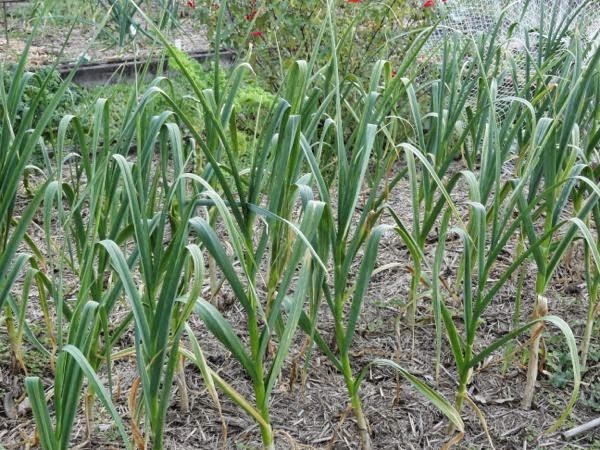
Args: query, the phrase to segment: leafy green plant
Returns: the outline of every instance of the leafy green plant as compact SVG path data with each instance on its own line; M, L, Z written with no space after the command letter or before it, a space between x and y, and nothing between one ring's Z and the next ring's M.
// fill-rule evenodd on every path
M362 447L371 448L371 441L359 391L366 374L372 365L390 367L414 386L462 431L463 423L456 411L442 396L423 382L410 374L394 361L377 359L358 372L352 366L350 354L370 278L375 266L379 241L389 226L376 224L383 211L381 206L397 178L383 189L385 175L396 154L387 145L396 135L382 131L386 119L406 87L401 78L403 71L408 70L427 37L425 33L409 50L406 59L398 69L400 76L392 77L389 64L381 61L376 64L366 89L348 94L341 79L335 49L325 78L330 85L323 89L332 93L332 117L324 118L322 129L315 137L318 151L315 155L308 139L303 148L319 197L325 201L329 212L320 226L316 248L322 260L330 260L334 271L330 279L315 265L315 280L321 284L322 296L318 292L309 312L304 315L300 323L304 330L343 375L356 419ZM330 348L319 332L315 317L322 297L324 298L334 321L336 348ZM325 172L323 162L327 158L320 150L330 145L336 163L331 173ZM332 16L333 10L331 2L328 11L328 24L331 48L336 48L336 33ZM359 268L355 278L351 282L350 270L357 263ZM369 186L368 195L359 202L364 184ZM356 106L351 106L345 95L356 100ZM348 109L348 115L343 114L342 105ZM386 80L384 86L379 85L382 78ZM333 204L337 205L337 213L333 211ZM353 130L349 135L343 130Z
M146 217L148 199L145 192L138 187L145 184L140 171L135 172L139 178L135 179L130 165L122 155L115 155L123 180L129 203L129 213L134 231L133 236L139 252L139 269L144 283L141 294L132 275L132 268L115 242L108 239L100 242L110 256L112 265L122 281L124 290L130 303L136 329L136 353L145 409L152 435L153 448L160 449L163 445L163 433L174 374L179 355L179 340L187 320L201 291L204 265L200 249L194 245L187 245L187 229L185 225L193 210L184 197L180 182L181 172L175 174L175 182L169 186L165 186L162 211L148 221ZM169 139L174 153L181 149L179 133L176 127L166 125L158 134L147 136L151 140L161 138L161 151L167 151ZM163 241L168 230L167 222L171 210L181 222L170 236L169 244L164 249ZM192 284L187 288L185 267L191 264ZM175 154L175 160L179 159L178 170L182 169L181 155ZM182 207L181 211L173 210L173 202Z
M421 105L415 83L408 78L403 78L412 121L411 142L425 153L433 171L418 169L419 165L415 161L415 156L411 151L404 152L410 192L412 219L411 224L405 224L394 210L389 210L397 226L397 232L408 248L412 259L408 322L414 325L418 301L422 295L421 284L424 268L427 264L424 254L427 242L443 212L447 199L443 194L451 195L461 176L451 170L452 163L461 158L470 167L474 167L484 144L485 120L491 106L482 102L474 114L468 111L468 103L479 77L494 72L493 61L488 62L484 68L474 64L461 68L462 63L474 50L484 52L488 41L478 44L471 42L448 41L444 45L440 56L442 63L439 69L439 78L431 77L428 109ZM441 346L441 336L438 331L437 342L438 359ZM444 180L442 192L438 187L438 180ZM439 314L434 314L439 331ZM493 42L495 36L491 36L489 42Z
M168 184L165 178L170 157L181 172L188 151L175 124L166 124L169 114L149 115L151 100L158 90L153 85L138 103L135 94L131 98L118 133L111 135L109 101L98 99L88 135L78 117L67 115L60 122L51 182L46 190L44 200L44 228L49 259L42 264L53 274L40 282L40 295L45 299L47 289L55 307L56 318L48 328L48 334L53 337L58 355L54 380L67 402L54 401L56 423L52 424L39 379L29 379L27 386L38 428L44 434L43 445L47 449L68 448L85 377L90 381L86 398L86 415L89 422L94 398L98 397L113 416L125 443L128 438L107 393L100 384L95 372L103 362L108 366L109 384L112 389L111 359L114 346L133 320L137 328L141 383L150 432L158 449L161 445L165 411L169 403L174 368L179 356L179 337L192 306L183 306L179 299L187 294L192 305L202 283L202 257L195 246L187 247L190 257L182 250L187 239L185 214L190 214L191 209L178 182ZM123 289L130 300L131 312L112 328L108 321ZM169 231L167 221L170 216L175 220L183 216L183 226L178 227L169 248L162 248L162 236ZM130 153L134 137L138 139L140 170L132 172L122 156ZM67 289L63 279L68 275L77 277L79 284L74 302L66 302ZM149 280L141 294L132 284L132 277L140 260L139 272ZM126 260L117 245L128 242L131 237L136 248ZM151 170L154 145L160 146L158 171ZM107 283L110 272L110 261L119 275L120 282ZM67 151L71 138L81 152L77 154ZM79 161L77 171L68 170L71 160ZM59 232L52 230L53 219L60 223ZM156 196L159 181L165 197ZM46 316L48 306L45 300L42 307ZM185 281L190 281L192 287L187 291ZM137 419L139 412L131 411ZM139 135L141 128L148 132ZM53 240L62 238L59 245ZM100 240L103 246L93 245ZM142 205L133 203L142 199Z
M221 214L227 214L224 218L235 252L235 259L243 263L245 277L241 278L237 275L216 235L205 220L198 218L192 220L192 226L215 260L223 275L234 290L247 315L249 344L248 348L238 339L232 327L214 307L208 302L200 300L195 309L211 331L232 353L245 369L253 383L256 407L253 406L222 379L218 379L217 383L242 409L256 420L260 426L264 448L274 448L274 440L269 410L269 405L273 388L279 376L296 330L310 281L310 269L311 265L305 241L311 239L324 207L321 203L312 201L306 204L299 230L303 237L292 247L287 269L282 273L278 287L280 292L266 308L255 290L256 280L246 278L256 273L252 261L247 262L243 259L245 255L255 255L261 250L242 246L241 233L235 228L232 218L216 197L208 193L212 200L216 202ZM269 365L268 348L273 338L270 330L276 326L281 316L283 300L301 261L300 274L291 299L293 306L288 313L288 318L282 330L273 360ZM265 325L259 326L260 316L265 316Z
M246 75L247 70L235 94L233 106L236 112L236 126L243 137L252 138L256 128L262 127L268 113L274 105L276 97L261 87L257 78ZM171 50L178 55L178 63L171 62L170 70L179 75L172 79L174 89L177 97L185 99L185 93L189 88L189 84L179 65L185 66L185 73L189 75L198 89L203 90L213 87L215 68L214 64L208 65L201 64L177 49ZM219 90L227 88L229 74L222 68L217 66L219 85ZM181 102L180 107L184 110L195 113L199 120L198 128L202 128L201 111L197 111L197 105ZM258 116L262 113L262 117Z
M436 252L432 275L432 287L435 306L439 307L459 376L459 384L456 397L456 408L460 411L465 400L475 407L468 397L467 390L474 368L515 337L543 322L547 322L559 328L565 337L573 370L574 386L569 403L552 429L556 429L568 416L577 398L580 381L580 369L575 340L571 330L567 323L559 317L544 315L537 317L483 348L476 346L477 332L486 309L491 303L499 291L531 253L541 244L542 240L537 241L525 252L513 261L499 276L497 280L491 281L489 275L497 260L498 255L524 216L520 216L511 223L509 219L515 207L515 197L519 196L524 183L515 183L516 188L511 194L504 209L497 216L504 227L491 223L491 232L495 239L488 239L488 227L486 217L494 216L493 211L488 210L478 199L480 185L472 173L467 173L471 196L468 204L471 211L469 228L450 228L448 224L451 214L447 212L440 228L440 239ZM463 245L463 259L455 278L462 280L461 310L460 319L464 324L462 331L451 309L444 300L440 283L445 243L449 233L455 233L461 238ZM494 207L500 207L501 203L497 200ZM567 221L560 226L569 225Z
M38 427L46 435L44 448L66 448L70 441L70 435L82 390L84 374L92 383L86 399L86 413L90 421L92 400L97 396L111 412L110 396L99 385L94 372L105 362L110 373L113 348L130 324L134 323L137 339L133 352L137 354L143 405L150 437L155 448L160 448L173 377L179 360L179 342L184 326L202 286L204 264L198 246L188 245L188 220L196 205L185 196L183 172L190 149L184 142L176 124L168 121L172 114L150 115L152 101L160 91L158 79L139 100L133 96L118 134L111 136L109 101L100 98L96 104L90 134L84 133L82 123L74 116L64 116L59 126L54 181L50 184L44 199L44 219L48 254L53 256L48 265L54 276L45 282L56 307L55 328L48 331L55 335L58 352L57 370L54 378L56 385L65 385L70 399L67 403L55 403L56 426L49 422L44 400L39 398L40 382L34 379L27 386L30 397L38 396L33 407ZM123 290L129 300L130 312L112 327L107 323ZM69 273L78 276L79 284L75 302L66 302L63 278ZM134 142L138 145L137 164L133 169L125 158ZM135 406L132 424L137 445L144 439L138 429L139 412ZM51 228L54 213L64 239L60 246L52 240L59 237ZM69 139L74 139L81 151L80 155L66 154ZM78 170L71 172L65 167L70 159L82 160ZM126 258L119 246L128 243L135 247ZM111 273L109 263L118 275L118 282L107 283ZM138 272L144 286L139 291L133 278ZM158 148L158 162L154 162L154 148ZM122 425L118 421L123 438L128 441ZM169 183L167 175L173 175L175 180ZM170 243L162 247L167 235Z
M77 327L71 326L72 333L69 339L70 343L61 348L56 367L54 390L54 410L56 418L53 426L42 383L38 377L28 377L25 381L25 385L30 401L42 447L46 450L66 449L70 447L72 429L79 402L84 376L93 387L95 392L115 421L121 437L129 450L131 447L121 419L110 398L110 394L106 391L97 375L89 364L88 359L90 350L93 346L94 327L98 327L98 304L94 302L88 302L83 310Z
M44 129L43 135L44 139L53 138L59 121L67 112L75 108L81 97L79 89L70 83L66 83L66 89L60 89L64 84L58 71L53 67L47 67L34 72L20 72L16 66L5 66L3 70L3 81L5 93L10 90L13 83L19 86L22 80L14 78L20 76L28 80L22 85L24 89L20 96L14 112L14 127L18 128L21 120L28 114L30 109L34 107L32 120L36 124L50 104L54 96L58 96L58 102L54 109L48 125Z
M588 296L588 301L585 330L581 342L580 351L582 367L586 368L589 353L595 320L598 314L598 301L600 298L600 269L597 265L597 257L594 256L600 252L600 233L596 232L596 240L594 248L593 238L585 242L584 261L585 279ZM592 213L595 229L599 231L600 219L600 207L596 206Z
M596 51L585 68L582 64L582 54L576 39L572 44L575 48L565 58L562 75L565 80L570 79L569 87L561 86L548 96L555 98L551 111L551 117L540 119L539 133L532 138L535 146L540 149L539 159L530 159L530 164L534 167L529 181L527 202L524 198L517 203L521 212L540 202L535 193L539 192L542 184L546 187L541 208L545 215L543 231L538 233L530 216L523 223L523 233L527 238L531 246L544 235L544 244L534 249L533 255L538 271L536 279L536 293L540 310L545 310L542 299L556 269L578 231L582 232L589 250L598 250L584 222L598 202L598 190L594 183L586 182L586 178L580 180L583 191L588 194L588 198L580 197L579 206L574 213L575 218L567 234L561 237L560 243L552 243L553 231L560 220L560 216L568 201L575 197L578 179L585 166L579 162L579 131L583 123L581 119L586 115L585 101L591 81L597 74L600 61L600 52ZM528 380L524 405L530 407L532 398L534 382L537 376L537 360L539 336L531 343Z
M274 439L270 421L269 406L272 391L292 341L307 290L310 261L310 240L322 213L323 205L303 196L302 217L299 223L294 220L292 212L297 197L302 193L301 180L295 182L299 168L298 159L301 155L298 116L290 114L288 102L281 100L273 111L272 122L256 142L247 180L242 181L242 170L237 166L239 150L236 129L228 129L236 123L235 99L246 66L242 65L234 70L225 87L221 84L218 71L212 88L203 87L181 54L167 44L169 55L190 84L204 118L201 131L192 118L184 114L177 103L163 93L163 98L178 113L178 119L184 123L210 165L205 168L201 176L189 174L184 176L193 182L199 197L198 204L209 208L206 217L192 217L190 226L236 295L245 312L249 347L245 346L237 337L232 327L210 302L199 298L194 309L213 333L242 365L252 381L255 396L253 405L218 375L202 364L207 383L216 384L259 424L265 448L273 448ZM286 268L278 277L277 285L278 293L269 302L261 301L257 289L259 279L258 264L267 249L266 243L284 245L290 251L285 253ZM242 272L235 270L213 228L218 220L223 223ZM302 275L295 287L295 311L283 325L281 306L298 269ZM290 234L281 242L282 235L269 231L281 222L301 238L296 240ZM268 225L262 232L257 245L253 239L257 217L261 217ZM279 329L276 354L271 363L268 353L275 329ZM260 207L265 190L271 194L269 210ZM286 196L277 204L273 203L275 194L283 190ZM223 192L218 194L212 187L213 183ZM273 171L272 178L266 177L268 169ZM272 152L273 144L278 151Z
M39 90L33 92L27 108L23 108L25 93L32 82L33 74L25 71L28 50L31 43L30 39L17 66L10 73L4 65L0 66L0 109L2 124L0 131L0 144L2 148L0 159L1 180L0 185L0 275L0 313L3 309L6 301L12 301L11 288L31 257L18 251L20 244L25 238L30 244L33 252L40 253L27 236L28 227L44 197L48 182L43 180L35 187L28 206L21 211L16 210L18 195L27 193L24 177L26 170L31 169L44 175L44 170L31 165L31 160L36 150L43 145L42 137L69 85L67 80L57 87L55 94L45 106L40 116L38 108L47 100L45 92L46 87L51 81L51 72L42 79ZM8 77L11 81L5 82Z

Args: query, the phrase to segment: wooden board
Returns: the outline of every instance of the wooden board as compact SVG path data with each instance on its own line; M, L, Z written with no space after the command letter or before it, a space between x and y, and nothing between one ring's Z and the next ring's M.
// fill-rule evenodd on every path
M153 76L165 70L168 66L168 57L154 58L148 60L133 58L126 58L110 61L78 65L74 63L59 65L58 70L64 78L72 71L75 71L73 82L83 86L95 86L110 82L114 83L129 79L133 79L140 73L147 69L148 75ZM204 62L209 61L214 58L214 53L209 51L188 52L189 57L199 62ZM235 53L227 49L222 49L219 54L222 65L230 65L235 59Z

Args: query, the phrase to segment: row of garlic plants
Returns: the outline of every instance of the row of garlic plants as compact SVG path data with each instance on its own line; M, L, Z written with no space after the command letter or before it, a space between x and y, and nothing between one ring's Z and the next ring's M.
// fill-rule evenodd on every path
M573 363L574 385L571 400L554 427L560 426L577 400L582 360L585 366L597 301L599 278L599 144L600 54L574 35L565 45L567 27L558 25L537 57L525 52L530 71L511 73L516 91L510 98L497 99L497 85L506 75L493 34L471 43L451 40L443 44L437 73L426 80L414 77L420 51L433 29L418 30L400 65L377 62L368 81L343 74L335 51L338 37L330 7L315 49L327 38L334 52L325 68L301 60L290 68L276 101L258 112L249 161L240 157L234 96L251 68L245 61L235 67L225 83L216 69L213 89L200 89L179 53L164 42L169 55L189 82L190 96L175 99L168 78L157 78L147 90L132 97L117 134L110 133L110 101L98 99L88 129L75 115L62 117L51 153L41 138L57 101L67 87L68 78L40 117L35 115L37 97L25 112L16 110L31 75L25 71L25 56L12 74L13 84L2 92L2 153L0 303L14 355L26 371L22 351L25 341L49 358L54 380L47 392L37 376L24 380L43 449L68 449L81 402L91 420L96 397L112 416L126 446L163 448L165 423L175 381L184 393L183 360L196 365L218 410L220 395L226 395L258 424L264 448L275 448L270 406L274 388L289 357L295 336L304 333L310 352L321 351L344 378L363 448L371 448L368 422L361 405L360 386L372 365L391 367L446 415L459 436L465 430L460 413L465 402L476 408L466 392L476 366L532 329L527 395L533 394L539 344L544 324L553 324L564 334ZM409 326L415 319L417 303L429 297L436 326L436 355L448 348L455 360L458 387L453 405L435 389L403 369L400 361L376 359L367 368L353 365L351 350L382 237L396 232L410 250L413 280L409 294ZM580 353L567 321L547 313L545 295L555 271L579 242L584 247L589 313ZM536 270L534 318L520 318L520 298L515 305L514 329L483 348L477 333L487 308L509 282L523 283L522 270L533 260ZM194 314L246 372L253 396L246 397L204 359L202 345L188 319ZM127 428L112 402L114 360L135 355L138 376L129 395L131 422ZM246 314L243 324L231 324L213 302L226 284ZM387 201L403 178L407 177L413 215L411 223L404 223ZM38 339L28 323L29 294L35 289L44 319L45 340ZM443 261L448 239L458 236L464 248L459 266L447 271ZM327 310L334 322L333 345L319 325L319 311ZM45 238L39 243L28 234L35 216ZM510 265L497 265L499 255L517 243ZM20 195L30 195L28 206L18 215L14 211ZM131 348L120 348L128 332L134 335ZM157 115L152 107L158 100L169 107ZM467 198L458 198L461 186L468 192ZM20 296L12 286L18 281L22 287ZM500 114L497 105L510 105Z
M538 370L540 341L545 322L558 327L565 337L573 365L574 387L569 403L552 429L556 429L567 417L577 398L581 371L576 342L568 323L551 314L546 293L560 264L569 259L580 241L584 251L584 267L588 304L586 325L580 344L581 362L585 368L597 307L600 257L598 250L599 175L598 166L598 90L600 54L592 42L581 38L580 29L571 35L569 30L578 17L575 10L573 15L553 25L548 35L529 45L525 36L524 51L507 57L498 37L500 21L492 34L467 42L450 39L443 43L439 78L432 81L428 97L430 104L425 112L417 100L419 92L409 88L409 105L415 128L413 142L399 145L404 149L413 209L412 223L406 225L394 214L400 235L409 248L413 263L410 301L413 320L416 303L424 296L431 297L437 330L436 351L438 365L444 333L454 357L459 380L455 406L460 412L475 367L516 337L531 329L527 382L524 388L523 408L531 407ZM488 307L509 282L517 284L513 330L484 349L477 343L477 331ZM445 241L459 236L463 244L463 253L459 266L449 279L443 268ZM528 319L520 316L525 273L531 260L535 267L533 316ZM435 224L439 234L434 256L426 258L427 241ZM509 79L514 90L510 96L499 97L499 87ZM469 197L455 202L451 195L462 186ZM501 262L500 255L509 252L513 261L507 266ZM459 170L451 169L458 159L463 164ZM458 311L452 299L460 299Z

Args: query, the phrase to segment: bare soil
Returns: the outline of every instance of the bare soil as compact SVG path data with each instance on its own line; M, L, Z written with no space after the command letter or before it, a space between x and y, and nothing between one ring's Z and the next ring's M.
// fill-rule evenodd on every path
M134 57L143 59L153 54L160 53L160 48L141 33L131 42L122 47L115 45L102 34L100 24L90 21L85 17L78 20L71 18L49 17L36 32L29 51L28 64L31 69L54 64L59 57L63 63L74 62L83 56L90 62L102 62ZM8 44L4 31L0 28L0 61L16 62L21 55L28 39L34 28L35 22L23 9L28 7L20 4L12 4L7 6L8 16ZM205 26L193 15L183 9L176 25L165 31L168 38L186 52L210 50L210 46L207 40ZM114 32L112 36L116 39Z

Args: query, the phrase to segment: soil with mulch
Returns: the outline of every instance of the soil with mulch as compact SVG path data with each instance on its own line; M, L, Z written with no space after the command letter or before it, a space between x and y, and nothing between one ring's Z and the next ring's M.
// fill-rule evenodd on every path
M134 58L142 60L152 55L160 54L162 50L159 45L139 33L136 39L122 47L115 45L100 32L101 26L83 18L73 24L73 19L56 17L45 20L34 36L28 55L28 66L33 69L54 64L59 57L62 63L76 62L83 56L88 63L108 62ZM24 4L7 4L8 44L4 31L0 28L0 60L11 62L18 61L34 28L35 22L28 14L23 13ZM205 51L211 49L206 37L206 29L200 21L183 10L174 27L164 31L167 37L184 51L189 52ZM111 34L116 39L116 32Z
M507 365L504 351L499 351L474 371L468 393L485 418L486 432L482 419L467 405L463 411L466 428L464 439L453 448L491 448L490 440L497 449L530 448L600 448L600 434L593 431L566 442L560 433L545 434L564 410L572 388L566 345L557 331L550 328L545 333L545 356L532 410L523 410L520 405L526 374L522 349L526 348L528 335L516 341L514 356ZM397 235L387 234L381 242L378 267L388 266L373 276L352 350L353 365L358 370L375 358L390 358L441 391L450 400L458 384L452 355L447 344L443 344L439 377L435 376L435 331L429 298L425 295L419 304L415 326L409 326L406 315L411 263L408 251ZM350 409L343 378L318 350L314 351L305 373L302 350L304 338L299 332L280 379L274 390L271 411L278 449L358 449L359 445L355 420ZM376 449L419 449L440 448L451 439L444 416L390 369L373 368L362 385L361 395ZM212 402L197 368L189 363L184 369L188 403L182 402L181 383L175 383L173 401L167 417L165 444L169 449L252 449L261 447L258 426L222 394L222 411L227 429L226 438L218 411ZM7 449L36 448L35 425L23 391L23 376L11 362L5 330L0 330L0 418L0 443ZM586 298L581 249L576 247L569 263L561 266L548 293L552 313L567 319L578 338L583 334L586 312ZM189 319L210 365L238 391L252 399L251 383L241 367L206 330L197 316ZM588 369L584 374L580 398L563 429L591 420L598 415L597 399L600 386L600 343L595 332ZM509 332L513 320L515 285L508 283L488 309L478 332L478 349ZM74 448L113 449L122 448L111 418L98 405L91 438L86 438L86 425L83 413L78 418L73 435ZM127 427L131 419L128 398L136 378L135 357L116 360L113 366L114 401ZM229 322L238 325L238 334L244 340L244 311L225 286L219 295L218 305ZM410 224L410 197L408 183L401 183L391 193L388 204ZM450 287L462 251L460 240L449 237L444 270ZM522 321L530 317L533 301L535 268L532 264L525 282ZM319 328L328 342L333 342L333 322L324 308L320 314ZM33 370L42 378L47 389L52 385L52 374L42 360ZM133 346L131 330L118 345L122 349ZM459 323L460 309L450 295L447 301ZM34 225L31 236L42 243L42 231ZM499 267L510 262L514 249L506 248L506 261L499 261ZM438 243L433 235L427 252L433 253ZM33 294L30 309L34 310L37 300ZM125 314L125 303L116 314ZM33 353L27 362L36 365ZM33 324L41 320L40 316L31 318ZM564 371L561 384L555 380ZM467 195L459 189L458 197ZM106 381L106 372L99 375Z

